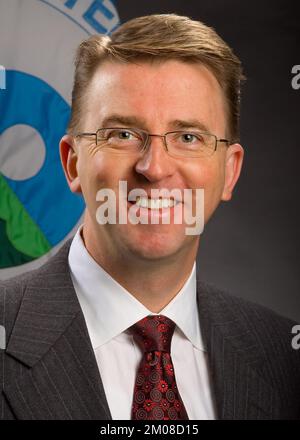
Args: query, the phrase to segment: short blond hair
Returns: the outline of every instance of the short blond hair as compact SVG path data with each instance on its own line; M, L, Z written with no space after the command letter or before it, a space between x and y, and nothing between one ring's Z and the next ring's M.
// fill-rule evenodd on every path
M234 142L239 140L240 99L241 89L241 82L246 79L242 71L241 62L232 50L212 28L199 21L195 21L188 17L174 14L158 14L135 18L123 24L109 36L105 35L95 35L82 42L76 51L75 66L75 75L72 96L72 108L68 131L71 135L80 130L82 118L82 111L85 95L94 73L101 63L107 60L129 63L138 61L151 62L174 59L192 63L201 63L212 72L223 90L227 113L227 125L229 139Z

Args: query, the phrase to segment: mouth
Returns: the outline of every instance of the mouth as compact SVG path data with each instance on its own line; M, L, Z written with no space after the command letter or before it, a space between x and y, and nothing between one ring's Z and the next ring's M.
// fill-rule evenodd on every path
M136 215L141 221L141 223L152 224L167 224L169 225L174 223L176 217L182 209L182 202L170 197L151 198L146 196L137 196L135 200L127 200L127 204L129 212L133 209Z
M170 209L180 203L176 200L172 198L153 198L147 197L137 196L136 200L132 201L128 200L128 201L131 205L135 205L136 207L143 208L150 210L155 210Z

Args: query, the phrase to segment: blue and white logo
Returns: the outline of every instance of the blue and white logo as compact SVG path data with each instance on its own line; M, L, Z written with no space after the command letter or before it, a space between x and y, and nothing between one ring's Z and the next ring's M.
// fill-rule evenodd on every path
M40 265L55 252L69 236L73 235L79 224L85 207L83 198L71 192L66 182L60 162L58 144L66 129L70 113L71 92L73 77L73 61L76 48L80 42L91 34L99 33L108 34L119 26L119 18L114 2L109 0L18 0L0 2L1 55L0 64L6 68L0 68L0 278L6 278L31 269Z

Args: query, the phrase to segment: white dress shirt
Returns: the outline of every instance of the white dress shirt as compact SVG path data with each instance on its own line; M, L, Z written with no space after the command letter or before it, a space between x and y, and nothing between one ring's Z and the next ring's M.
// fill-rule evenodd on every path
M69 254L69 263L73 284L81 306L97 362L110 411L113 420L131 420L131 409L136 373L142 357L142 352L127 329L141 319L148 315L155 315L117 282L93 259L86 249L80 233L82 224L72 241ZM190 420L214 419L216 415L210 385L207 354L204 347L200 330L198 311L196 300L196 264L194 264L192 272L183 287L172 300L159 314L164 315L173 320L176 324L171 344L171 355L175 372L176 383Z

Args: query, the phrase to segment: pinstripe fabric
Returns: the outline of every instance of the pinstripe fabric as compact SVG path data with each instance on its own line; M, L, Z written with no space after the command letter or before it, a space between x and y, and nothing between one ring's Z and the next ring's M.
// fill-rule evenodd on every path
M53 258L41 268L0 284L0 323L6 327L7 347L5 351L0 349L0 374L2 386L1 405L1 419L87 419L110 420L111 416L84 319L70 276L67 257L71 240L69 240ZM255 304L231 296L213 287L198 282L197 294L202 335L209 355L211 375L211 384L217 404L218 419L277 419L300 418L300 352L291 349L291 328L295 323Z
M1 315L6 325L10 324L7 333L8 344L5 355L2 351L2 381L4 389L2 401L2 418L36 419L111 419L110 413L96 362L81 309L75 293L68 269L67 255L71 241L70 239L52 260L40 269L8 281L0 290Z
M281 316L266 308L251 302L240 299L218 290L214 287L198 283L198 302L201 327L210 362L212 385L215 391L219 419L300 419L300 350L293 350L291 344L291 330L295 322Z

